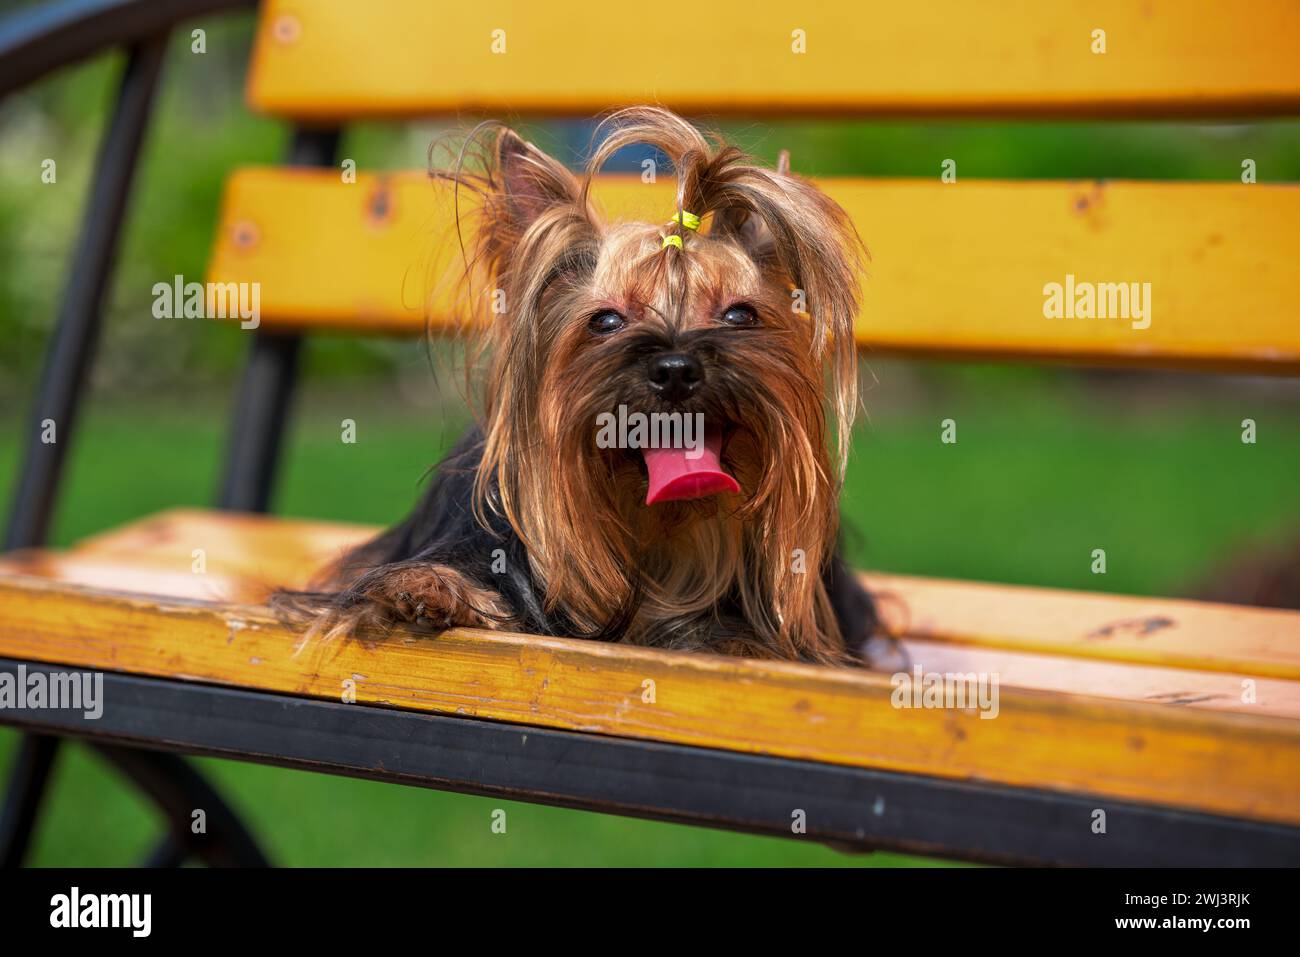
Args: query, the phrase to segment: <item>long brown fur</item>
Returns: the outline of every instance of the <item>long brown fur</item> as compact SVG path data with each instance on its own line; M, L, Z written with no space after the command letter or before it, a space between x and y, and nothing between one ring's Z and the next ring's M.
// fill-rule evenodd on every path
M473 393L483 433L471 504L481 526L505 522L522 543L544 611L583 632L646 645L701 648L794 660L839 664L852 658L821 573L835 555L839 498L857 400L853 329L864 250L846 213L831 199L799 177L762 167L738 150L662 109L646 107L615 112L601 127L603 139L580 177L500 125L482 125L467 138L453 167L431 172L454 190L465 259L464 326L475 331L481 381ZM724 461L741 486L741 493L646 507L643 469L635 455L595 447L597 416L624 404L648 412L669 409L645 389L638 356L666 349L691 349L704 365L708 394L672 408L730 424ZM616 150L633 143L652 145L671 160L676 177L675 207L656 223L606 223L592 198L592 181ZM372 546L347 562L335 584L350 596L323 611L337 629L367 614L396 621L413 618L410 596L444 594L411 579L433 566L393 561L396 551ZM440 624L512 625L508 604L482 588L491 576L475 576L479 594L458 575L458 597L419 615ZM612 336L592 336L587 320L606 308L627 316L628 326ZM753 328L723 327L717 315L739 302L758 314ZM691 212L705 219L699 232L666 222L673 212ZM723 606L738 608L742 623L718 627ZM683 246L663 245L664 234L679 235Z

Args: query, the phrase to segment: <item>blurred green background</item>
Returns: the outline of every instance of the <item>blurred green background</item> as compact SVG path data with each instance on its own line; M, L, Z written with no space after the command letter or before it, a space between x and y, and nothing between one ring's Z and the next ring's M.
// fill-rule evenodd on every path
M857 564L899 572L1134 593L1200 595L1251 556L1283 561L1300 531L1300 390L1283 380L872 360L864 365L867 413L858 428L845 507L850 556ZM150 316L151 285L178 273L197 278L205 271L224 176L238 164L278 162L288 143L284 125L249 114L241 98L252 19L231 17L193 23L207 30L207 53L191 53L188 27L174 40L117 267L106 325L55 526L58 544L171 505L212 503L232 397L248 340L230 327L194 322L159 323ZM889 855L845 856L818 846L515 804L206 759L201 762L249 820L275 860L284 864L831 865L926 863ZM956 157L962 177L1238 179L1242 157L1255 158L1262 183L1300 179L1300 124L783 122L724 124L728 134L769 160L788 147L801 173L935 177L944 158ZM36 383L121 60L115 55L69 69L0 104L0 494L7 503L18 464L18 426ZM435 382L419 343L320 336L312 340L275 510L285 514L385 523L398 519L414 500L424 472L467 421L453 385ZM140 858L159 833L152 809L87 753L65 748L33 853L37 864L124 864ZM420 168L438 125L363 125L348 130L340 152L364 169ZM574 161L588 129L581 124L528 125L530 139ZM0 776L12 758L17 735L0 730ZM937 441L943 418L959 422L956 446ZM357 444L338 442L340 419L357 420ZM1107 575L1089 573L1091 549L1107 550ZM1239 422L1257 420L1259 444L1242 445ZM508 834L491 833L491 812L508 808ZM40 183L41 160L57 159L57 184Z

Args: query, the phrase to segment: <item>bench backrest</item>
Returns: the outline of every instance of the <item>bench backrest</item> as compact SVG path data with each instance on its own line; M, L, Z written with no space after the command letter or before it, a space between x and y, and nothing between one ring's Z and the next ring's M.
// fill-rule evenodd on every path
M1153 6L1126 2L969 4L828 2L803 10L777 0L700 4L685 17L628 5L561 2L486 9L396 0L370 18L343 0L305 6L272 0L262 9L248 91L253 107L302 123L484 111L495 116L580 114L649 100L695 114L765 114L1125 116L1251 116L1300 110L1300 6L1281 0L1256 3L1248 16L1213 2ZM1294 373L1300 370L1300 325L1292 321L1291 267L1300 252L1300 191L1288 186L1237 183L942 181L938 156L933 180L824 179L821 184L850 211L873 256L857 338L871 352ZM262 321L271 326L417 334L448 321L455 305L432 292L431 267L455 245L445 198L420 174L361 174L347 183L338 171L243 170L230 180L210 271L213 282L259 282ZM667 207L665 187L611 177L597 194L613 210L654 219Z
M682 8L559 0L544 3L440 4L419 0L389 0L371 11L346 0L268 0L263 6L249 85L249 99L257 109L285 117L339 121L374 115L420 116L479 108L490 112L590 115L615 106L656 102L685 113L803 113L901 115L1015 114L1097 116L1234 116L1296 112L1300 101L1295 51L1300 45L1300 8L1287 0L1257 0L1245 11L1215 0L1135 3L1130 0L997 0L993 2L836 0L801 5L782 0L712 0ZM1099 53L1094 31L1104 31L1105 53Z

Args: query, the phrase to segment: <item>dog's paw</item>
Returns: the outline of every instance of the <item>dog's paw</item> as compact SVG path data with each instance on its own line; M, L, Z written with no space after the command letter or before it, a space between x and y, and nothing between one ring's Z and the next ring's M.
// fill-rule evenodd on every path
M373 577L361 591L363 597L383 607L391 620L436 630L458 627L501 629L511 620L511 614L503 599L496 591L483 587L458 570L446 565L427 564L403 566Z

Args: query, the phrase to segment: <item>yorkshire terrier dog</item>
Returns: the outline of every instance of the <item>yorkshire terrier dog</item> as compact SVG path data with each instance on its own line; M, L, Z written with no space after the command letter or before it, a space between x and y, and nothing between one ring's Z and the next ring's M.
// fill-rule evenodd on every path
M317 631L340 635L361 626L481 627L826 664L855 664L876 625L875 606L838 556L838 502L857 402L857 366L853 332L864 249L844 209L781 163L773 171L662 108L637 108L615 113L581 177L501 125L481 125L468 138L453 169L432 172L460 197L473 198L479 219L472 237L462 236L467 283L464 324L479 336L471 360L480 421L440 463L427 491L409 518L346 556L315 591L280 594L279 606L312 617ZM631 144L651 145L671 161L676 180L675 206L656 223L606 223L590 197L594 178L614 152ZM602 426L637 416L702 423L692 447L599 441Z

